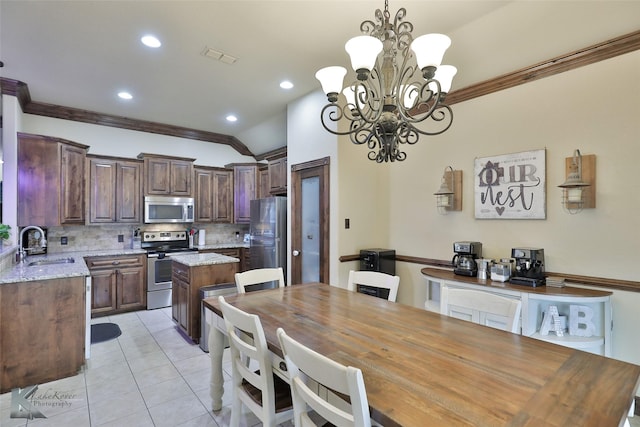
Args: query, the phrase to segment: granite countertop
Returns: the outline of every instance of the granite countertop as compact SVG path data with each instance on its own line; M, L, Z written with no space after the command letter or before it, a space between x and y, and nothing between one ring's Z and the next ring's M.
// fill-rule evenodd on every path
M191 267L203 266L207 265L222 264L229 263L240 262L239 258L231 257L215 253L211 253L201 254L196 253L194 254L189 254L173 256L171 258L172 261Z
M16 264L0 273L0 284L55 279L59 278L83 276L89 276L90 274L83 257L96 256L112 256L140 254L146 254L146 251L139 249L112 249L110 250L99 250L93 251L71 252L50 253L46 255L28 256L25 263ZM73 262L67 262L56 264L28 265L31 263L41 261L61 260L62 259L73 259Z
M60 278L82 276L89 276L90 273L84 260L85 257L134 255L147 254L144 249L122 249L104 249L89 251L77 251L50 253L36 256L28 256L25 263L13 265L0 273L0 284L55 279ZM172 259L189 266L209 265L236 262L240 262L239 259L214 253L207 254L192 254L172 257ZM240 242L229 242L200 246L196 249L205 250L232 248L244 248L249 247L248 243ZM45 264L29 266L29 263L46 260L59 260L69 258L75 261L55 264ZM5 256L14 256L9 254Z

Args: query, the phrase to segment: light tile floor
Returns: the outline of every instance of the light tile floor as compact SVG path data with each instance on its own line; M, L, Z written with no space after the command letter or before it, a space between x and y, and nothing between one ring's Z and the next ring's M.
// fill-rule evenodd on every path
M4 427L43 426L137 426L200 426L223 427L229 425L231 392L225 392L222 411L212 412L209 392L210 370L210 356L179 333L171 317L171 308L135 312L94 319L92 323L112 322L118 324L123 333L118 339L91 345L91 356L82 372L73 377L39 385L31 403L47 417L30 420L22 418L10 418L11 393L0 394L0 425ZM225 349L224 373L225 377L225 390L230 390L230 363ZM261 424L253 414L245 414L241 425L248 427Z

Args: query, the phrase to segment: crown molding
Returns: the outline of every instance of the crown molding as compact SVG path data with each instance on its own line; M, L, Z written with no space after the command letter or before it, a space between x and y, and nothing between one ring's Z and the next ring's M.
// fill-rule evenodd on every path
M469 100L523 84L571 70L640 49L640 30L556 57L473 85L449 93L446 98L446 104L451 105Z

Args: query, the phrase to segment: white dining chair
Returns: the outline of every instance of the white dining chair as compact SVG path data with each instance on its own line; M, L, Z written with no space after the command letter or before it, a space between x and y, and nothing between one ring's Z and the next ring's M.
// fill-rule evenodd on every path
M230 426L235 427L239 426L242 408L243 404L260 419L265 426L273 426L292 419L293 413L291 392L288 383L273 373L271 356L260 320L257 315L247 313L227 303L222 295L218 298L229 338L232 368L233 397ZM258 370L254 369L256 362Z
M487 326L519 334L521 306L521 301L517 299L509 298L487 292L467 289L451 288L447 286L442 286L440 296L440 313L449 316Z
M347 289L353 291L358 291L358 286L361 285L368 287L372 287L380 289L388 289L388 295L387 300L395 302L396 301L400 278L397 276L393 276L385 273L372 271L358 271L350 270Z
M314 351L288 336L282 328L277 328L277 334L289 372L294 411L294 426L299 427L316 426L318 416L324 420L318 425L323 425L327 422L337 426L371 427L371 422L367 396L363 376L361 370L357 368L340 364ZM348 401L338 397L337 393L330 393L332 399L326 399L321 396L321 390L330 390L348 397ZM333 399L339 399L339 404Z
M259 285L271 282L277 282L277 287L284 287L285 283L283 270L280 266L279 268L262 268L250 270L235 274L235 283L239 293L245 293L252 290L257 287L260 289Z

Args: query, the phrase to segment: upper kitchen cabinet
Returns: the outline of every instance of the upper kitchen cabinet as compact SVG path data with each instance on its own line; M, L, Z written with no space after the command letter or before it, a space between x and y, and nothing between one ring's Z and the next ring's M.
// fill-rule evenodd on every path
M194 168L195 186L195 208L196 212L195 217L195 222L208 222L229 223L233 223L233 171L221 168L195 166Z
M265 198L270 196L269 170L268 165L260 165L258 172L259 177L258 178L259 188L257 198Z
M287 195L287 157L281 157L281 158L269 160L268 164L269 180L269 189L271 195Z
M110 223L141 223L142 182L141 177L143 162L137 160L112 157L95 156L89 155L87 161L89 170L88 201L88 220L89 224Z
M258 182L258 164L233 164L225 166L233 168L234 203L234 222L239 224L242 223L248 224L250 221L250 201L257 198Z
M144 160L144 195L158 195L184 197L192 197L193 163L195 159L172 157L145 153L141 153L138 158Z
M85 224L85 162L88 146L58 138L22 133L18 133L18 226L36 225L45 226L57 226L67 224Z

